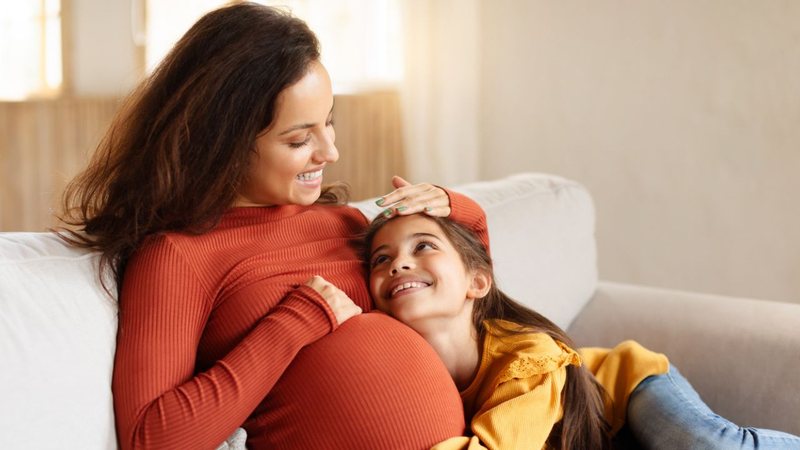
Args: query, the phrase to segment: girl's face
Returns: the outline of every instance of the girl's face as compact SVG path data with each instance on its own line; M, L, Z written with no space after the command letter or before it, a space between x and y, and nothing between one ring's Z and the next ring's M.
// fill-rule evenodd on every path
M338 158L338 151L334 145L335 135L332 122L333 94L330 79L326 70L319 62L312 62L305 76L296 83L283 90L277 98L275 117L272 123L256 140L256 151L252 157L247 176L238 189L238 194L234 206L265 206L290 204L309 205L318 200L321 190L323 168L328 163L334 163Z
M466 269L457 250L453 246L437 223L419 214L392 218L375 234L370 251L370 291L379 309L412 326L422 321L471 316L472 301L481 295L482 282L485 285L485 278Z

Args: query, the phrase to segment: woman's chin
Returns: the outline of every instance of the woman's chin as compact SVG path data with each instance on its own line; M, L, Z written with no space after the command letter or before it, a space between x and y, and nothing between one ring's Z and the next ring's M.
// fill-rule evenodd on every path
M319 198L321 194L321 184L318 183L314 184L305 184L301 182L296 182L296 187L294 190L292 197L292 204L307 206L314 204Z
M291 204L302 206L309 206L314 204L318 200L320 196L319 191L314 195L308 195L296 196L292 200Z

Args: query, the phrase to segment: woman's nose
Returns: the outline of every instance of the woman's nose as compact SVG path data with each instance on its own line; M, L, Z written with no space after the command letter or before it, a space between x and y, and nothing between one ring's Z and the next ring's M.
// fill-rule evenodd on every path
M322 134L324 136L314 154L315 163L333 163L337 161L339 157L338 149L336 147L332 138L325 133Z

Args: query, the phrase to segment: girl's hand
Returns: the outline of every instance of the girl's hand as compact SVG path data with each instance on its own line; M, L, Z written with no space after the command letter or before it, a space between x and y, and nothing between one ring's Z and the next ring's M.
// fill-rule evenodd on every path
M342 291L334 285L323 278L317 275L308 280L306 284L322 296L333 312L339 325L352 317L361 313L362 309L358 306Z
M399 176L393 176L392 183L396 189L390 193L381 197L375 204L387 207L381 214L386 217L390 217L394 215L408 215L418 213L423 213L431 216L446 217L451 213L449 197L443 189L427 183L422 183L413 185Z

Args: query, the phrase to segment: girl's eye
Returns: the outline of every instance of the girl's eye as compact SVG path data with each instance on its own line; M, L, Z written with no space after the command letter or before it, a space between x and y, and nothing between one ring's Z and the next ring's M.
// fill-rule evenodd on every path
M334 124L334 119L332 118L326 122L326 126L333 126Z
M300 148L306 145L310 142L311 138L311 134L309 134L304 141L297 143L291 143L287 144L292 148L295 149Z
M415 251L420 251L428 249L436 249L435 245L429 242L424 241L419 243L415 246Z
M379 265L387 261L388 259L389 258L385 255L379 255L374 258L373 259L370 265L371 268L374 268Z

